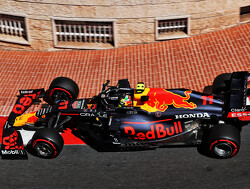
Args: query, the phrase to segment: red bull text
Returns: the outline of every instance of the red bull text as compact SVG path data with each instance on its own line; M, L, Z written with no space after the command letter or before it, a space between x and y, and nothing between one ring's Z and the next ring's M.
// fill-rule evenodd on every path
M130 138L137 140L150 140L166 138L183 132L183 129L180 121L176 122L174 122L174 125L165 127L164 125L160 123L158 124L154 124L150 126L150 130L145 133L143 132L139 132L137 133L133 126L125 126L124 129L125 134L129 136L127 137Z

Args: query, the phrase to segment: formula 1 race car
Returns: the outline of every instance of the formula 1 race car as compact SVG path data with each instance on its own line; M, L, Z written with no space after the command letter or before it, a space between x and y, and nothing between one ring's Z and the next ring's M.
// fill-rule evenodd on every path
M145 88L144 83L139 82L135 89L130 87L128 79L119 80L117 86L109 86L109 81L104 82L101 93L91 98L77 99L79 91L78 85L71 79L64 77L59 77L53 80L48 90L41 89L21 90L15 105L4 126L1 150L2 158L6 159L27 158L27 151L34 155L44 158L56 158L60 153L64 144L61 134L67 128L71 129L73 134L98 151L123 151L155 149L159 147L166 147L171 145L196 146L202 154L216 158L231 158L238 153L240 146L240 134L242 127L248 124L250 120L250 91L248 87L250 76L249 72L234 72L221 74L215 78L212 86L205 86L203 93L184 89ZM42 98L45 102L39 111L23 114L33 103L41 103ZM36 132L28 143L24 146L21 133L25 130Z

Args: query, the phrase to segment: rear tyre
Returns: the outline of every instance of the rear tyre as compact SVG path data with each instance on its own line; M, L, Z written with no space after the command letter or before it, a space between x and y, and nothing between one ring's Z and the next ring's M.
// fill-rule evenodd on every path
M225 159L230 158L236 155L238 152L240 148L240 131L235 127L231 125L225 124L221 124L215 126L208 131L207 139L206 143L206 147L208 151L208 154L212 157L220 159Z
M56 100L65 100L76 99L78 96L79 92L79 88L77 84L71 79L66 77L56 77L51 83L49 89L46 93L46 97L44 100L48 103L52 105Z
M55 130L46 128L45 128L37 131L36 132L32 138L31 141L30 145L32 149L33 153L32 154L39 157L47 159L51 159L56 157L61 153L64 143L62 136Z
M227 88L229 82L232 74L230 73L225 73L218 75L214 80L213 84L213 88L212 90L213 94L217 95L221 95L220 94L225 92Z

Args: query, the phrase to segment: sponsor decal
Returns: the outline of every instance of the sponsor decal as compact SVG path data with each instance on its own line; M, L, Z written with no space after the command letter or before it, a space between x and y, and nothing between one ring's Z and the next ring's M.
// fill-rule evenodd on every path
M87 109L95 110L96 108L96 104L87 104Z
M241 117L250 116L250 111L246 111L248 112L229 112L228 117L228 118L232 118Z
M133 126L125 126L124 129L125 134L129 135L128 136L128 138L138 140L151 140L164 138L172 136L183 132L182 126L180 121L176 122L175 121L173 126L165 126L161 123L156 124L152 124L150 127L150 130L145 133L143 132L136 132L136 131Z
M176 108L180 108L193 109L197 108L197 105L196 104L192 102L188 102L189 98L190 100L190 93L191 95L192 91L185 91L184 94L186 96L182 96L180 95L164 89L154 88L146 88L143 94L149 97L150 98L146 101L144 103L140 108L149 112L155 112L159 111L163 112L167 110L170 105L174 106Z
M202 96L201 99L203 99L203 105L212 104L213 104L213 96Z
M155 112L155 114L156 117L161 117L162 115L163 114L159 111Z
M80 113L80 116L87 117L94 117L96 115L93 113Z
M25 155L25 152L22 150L1 150L2 155Z
M226 117L231 118L239 118L239 120L244 121L250 121L250 111L245 111L247 112L229 112L228 116Z
M25 95L19 99L18 100L15 105L12 111L16 114L19 115L23 113L27 107L28 107L32 104L33 100L37 98L39 96L40 92L36 93L38 94L33 94Z
M209 114L207 113L195 113L193 114L187 114L175 115L175 119L180 119L195 118L210 118Z
M126 114L133 115L137 115L139 113L136 111L127 111Z
M243 107L239 109L233 108L232 107L231 112L244 112L248 109L245 107Z
M80 109L81 107L82 101L75 101L72 105L73 109Z
M33 90L20 90L20 94L29 94L33 93Z

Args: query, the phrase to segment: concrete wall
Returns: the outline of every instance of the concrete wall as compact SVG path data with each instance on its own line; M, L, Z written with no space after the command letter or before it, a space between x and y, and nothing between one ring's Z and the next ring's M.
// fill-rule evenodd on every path
M155 36L155 22L156 18L161 18L173 16L179 16L186 15L190 16L190 35L196 35L218 30L237 25L240 21L239 17L240 7L250 5L249 0L73 0L0 0L0 11L10 15L11 13L26 15L28 21L30 40L30 45L21 45L3 42L0 42L0 48L4 49L47 50L51 51L60 49L54 47L52 30L52 17L90 19L116 19L116 38L118 47L136 44L147 43L156 41Z

